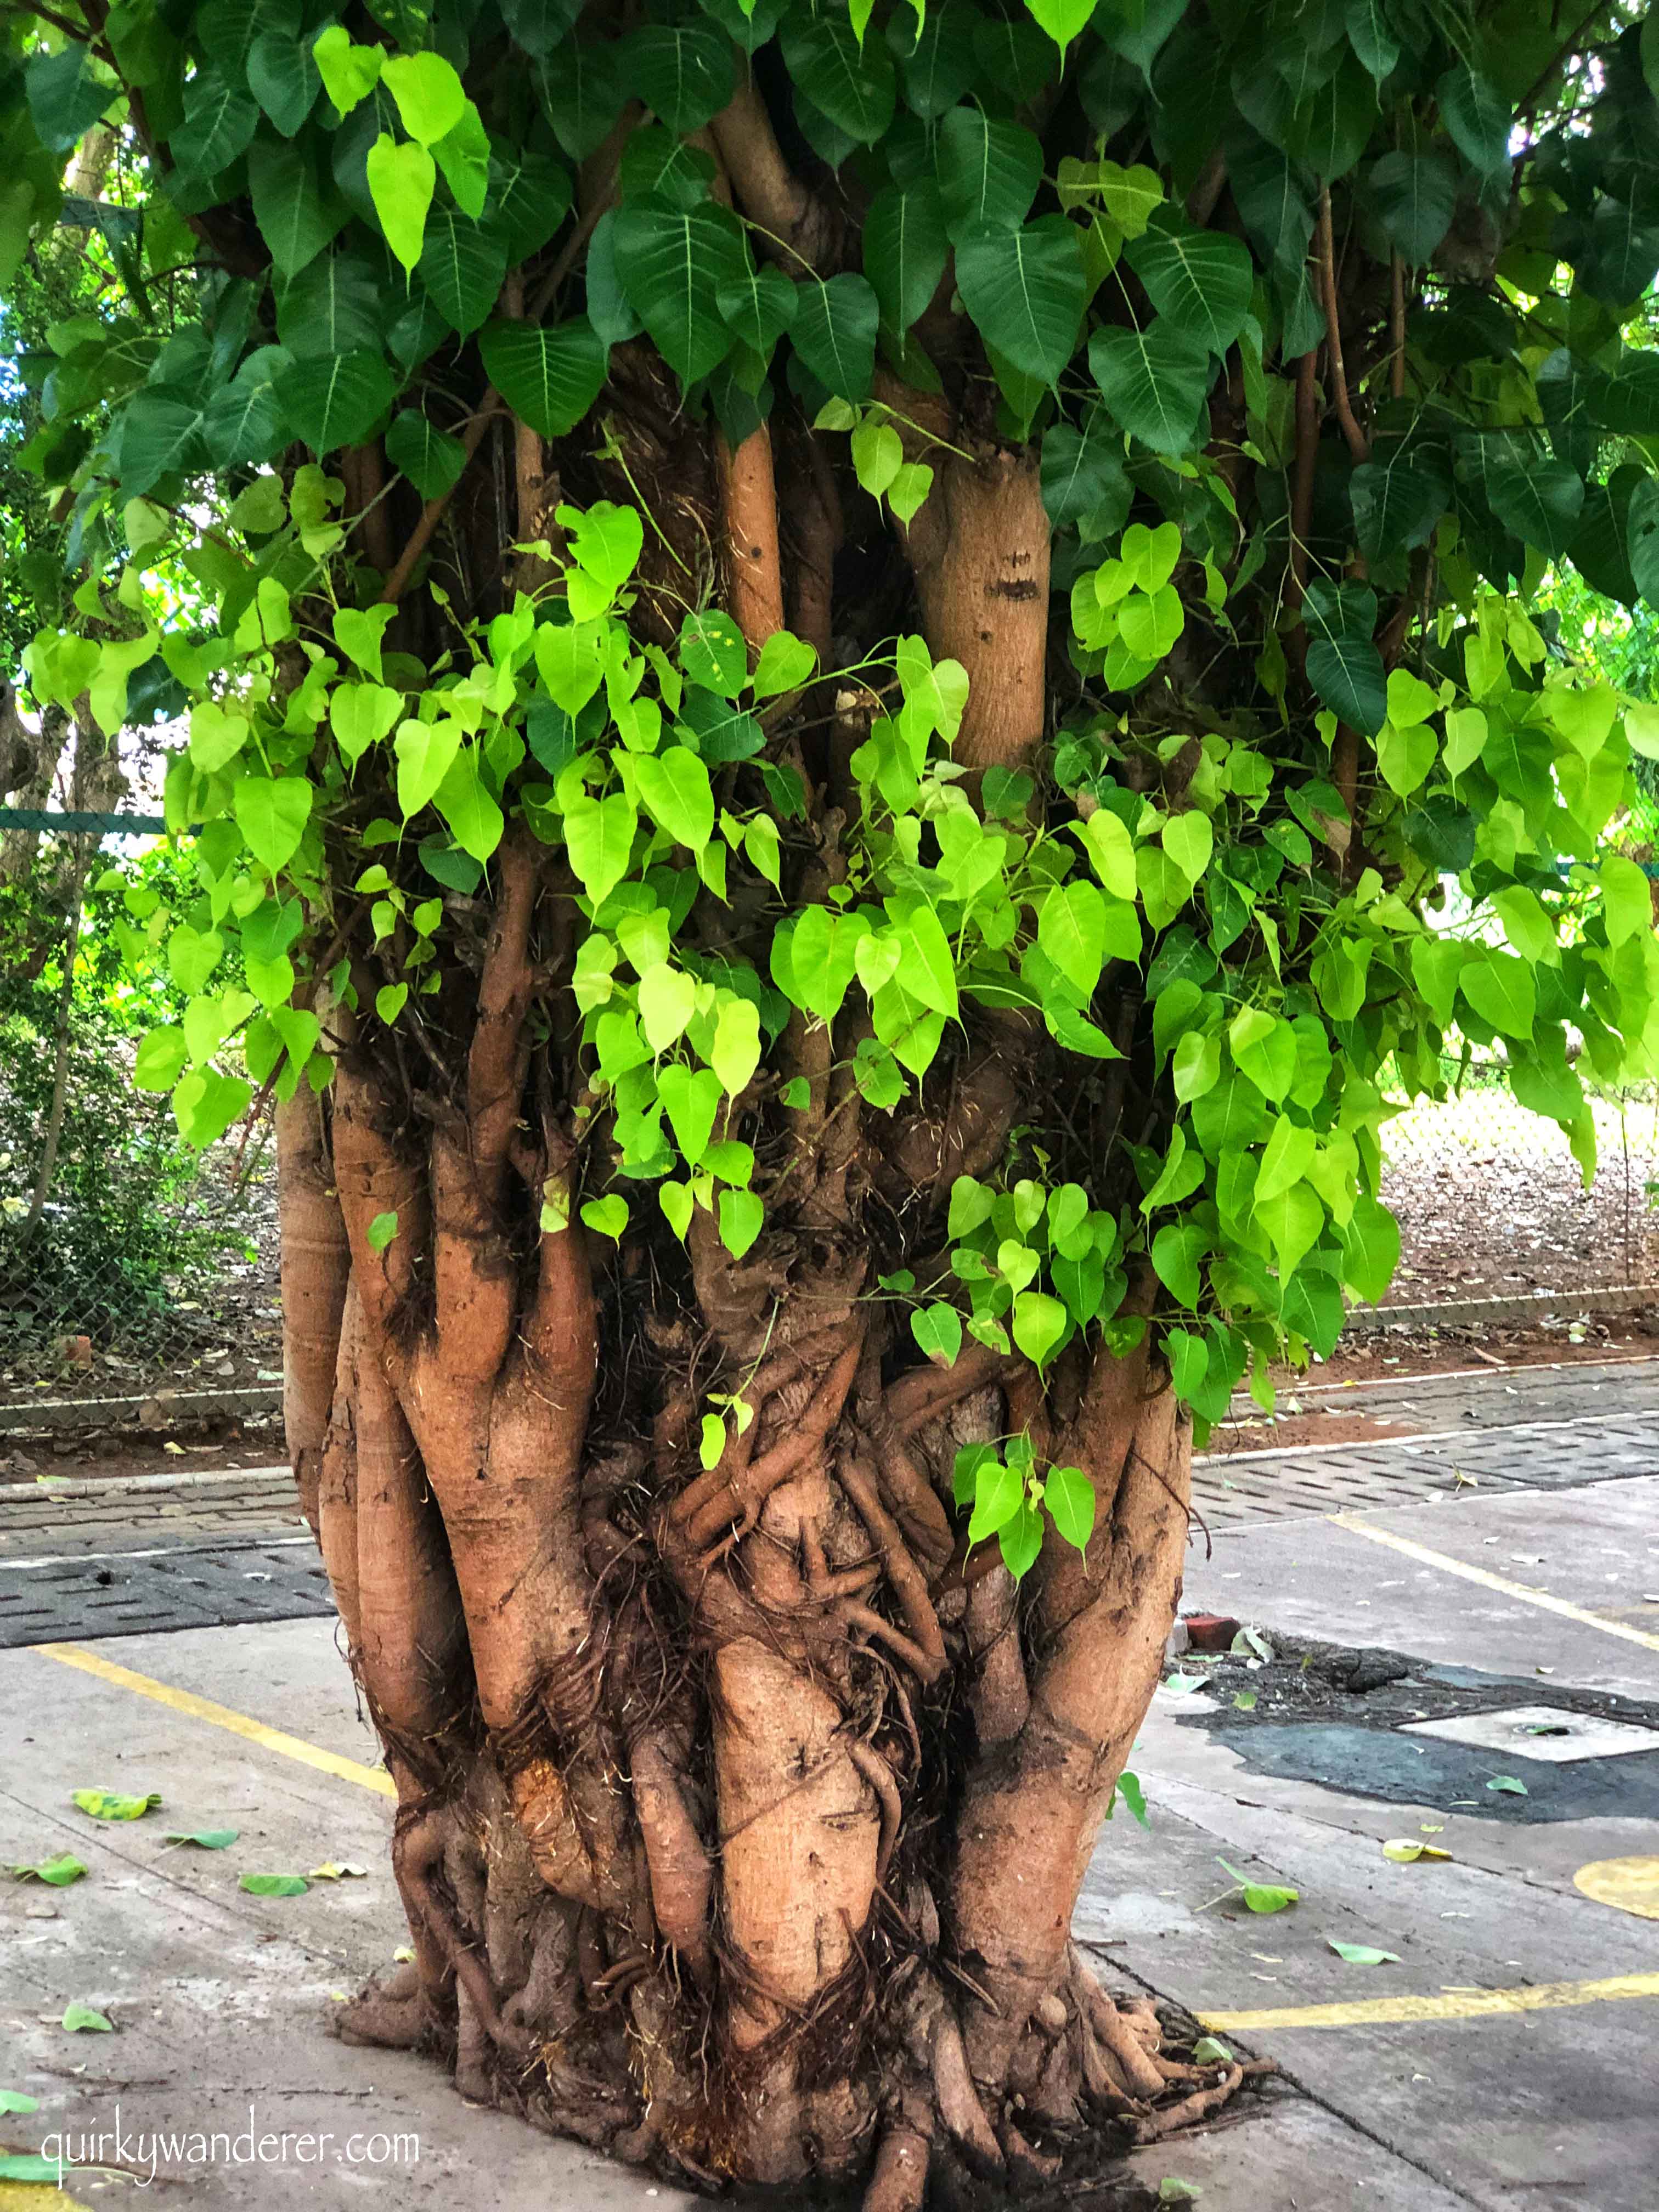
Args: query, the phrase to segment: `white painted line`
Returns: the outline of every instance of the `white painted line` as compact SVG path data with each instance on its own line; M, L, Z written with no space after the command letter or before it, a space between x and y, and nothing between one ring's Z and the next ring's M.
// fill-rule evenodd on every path
M1644 1408L1600 1415L1577 1415L1558 1419L1483 1425L1474 1425L1438 1431L1418 1432L1395 1437L1379 1437L1261 1449L1245 1452L1204 1455L1194 1460L1194 1468L1236 1466L1265 1459L1279 1459L1380 1449L1417 1452L1434 1443L1456 1440L1466 1442L1529 1432L1541 1434L1603 1425L1616 1420L1637 1418ZM1659 1472L1659 1454L1656 1455L1655 1472Z
M210 1531L191 1531L198 1541L130 1551L39 1556L14 1559L0 1554L0 1571L38 1569L70 1565L92 1565L178 1556L186 1552L230 1549L265 1550L298 1546L313 1546L310 1534L284 1538L238 1538L234 1532L228 1532L223 1541L214 1541Z

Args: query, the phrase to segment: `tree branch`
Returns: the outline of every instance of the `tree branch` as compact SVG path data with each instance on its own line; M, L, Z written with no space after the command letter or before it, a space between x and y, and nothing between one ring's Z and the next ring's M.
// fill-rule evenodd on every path
M1334 267L1331 205L1328 187L1322 185L1316 242L1326 322L1333 402L1338 420L1356 464L1369 459L1369 442L1353 415L1346 376Z

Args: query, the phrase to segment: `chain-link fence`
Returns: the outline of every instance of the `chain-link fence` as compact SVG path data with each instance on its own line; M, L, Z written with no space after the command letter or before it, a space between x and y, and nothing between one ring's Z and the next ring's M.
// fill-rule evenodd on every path
M1589 1095L1597 1140L1595 1172L1588 1187L1562 1128L1520 1104L1502 1059L1484 1055L1443 1062L1448 1096L1442 1101L1419 1100L1385 1127L1383 1197L1401 1220L1403 1257L1385 1304L1407 1305L1659 1284L1659 1092L1654 1086Z

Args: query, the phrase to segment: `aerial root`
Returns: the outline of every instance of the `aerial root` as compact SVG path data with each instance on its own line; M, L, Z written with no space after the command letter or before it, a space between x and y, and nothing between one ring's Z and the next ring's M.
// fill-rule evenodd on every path
M927 2133L906 2122L890 2125L878 2146L872 2174L863 2199L862 2212L920 2212L926 2190L931 2145Z
M404 1963L383 1981L371 1981L356 1998L329 2014L328 2023L332 2033L346 2044L396 2050L415 2049L428 2027L427 2007L417 1970L412 1964Z

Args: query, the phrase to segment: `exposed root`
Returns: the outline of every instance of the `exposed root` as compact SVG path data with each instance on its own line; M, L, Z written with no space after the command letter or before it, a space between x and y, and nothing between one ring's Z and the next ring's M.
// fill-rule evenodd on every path
M1139 2145L1163 2140L1193 2126L1212 2113L1231 2099L1246 2078L1243 2066L1237 2064L1229 2067L1220 2081L1157 2112L1136 2118L1129 2123L1133 2140Z
M349 2044L399 2050L415 2049L432 2026L417 1968L405 1962L384 1980L372 1981L357 1997L328 2014L328 2026L339 2039Z

